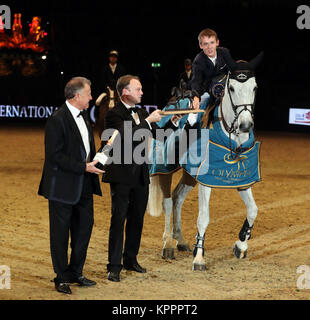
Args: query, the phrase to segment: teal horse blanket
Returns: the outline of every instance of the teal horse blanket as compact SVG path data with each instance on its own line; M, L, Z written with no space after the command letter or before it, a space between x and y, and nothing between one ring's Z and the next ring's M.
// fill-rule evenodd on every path
M200 183L209 187L228 188L237 188L248 187L261 180L260 159L260 149L261 143L255 140L253 131L250 131L248 140L238 148L238 153L231 151L236 149L238 144L233 140L229 141L229 138L222 129L219 121L213 121L208 128L201 128L202 113L198 115L198 129L190 129L188 133L184 133L183 127L187 120L187 116L183 117L179 124L179 129L163 143L153 140L150 155L151 159L150 170L150 175L171 173L182 167L195 179ZM168 116L163 118L159 124L161 126L165 124L172 116ZM219 107L217 106L214 111L214 119L219 118ZM169 163L172 158L173 152L175 155L175 163ZM183 102L180 107L187 108L188 102ZM180 148L184 148L185 144L187 149L180 153ZM207 101L200 108L205 109ZM173 106L168 106L167 108L173 108Z
M168 174L176 171L181 168L180 161L180 152L179 147L182 139L183 133L183 128L186 123L188 118L188 114L187 114L181 118L178 125L178 129L171 134L166 140L165 142L153 139L151 145L148 156L149 160L149 171L150 175L163 174ZM180 100L178 104L178 109L188 109L190 101L186 98L187 99ZM163 117L161 121L156 124L161 128L164 127L167 122L172 118L172 115L168 115ZM163 110L176 109L175 105L167 105ZM200 106L200 110L201 109L205 110L207 102ZM199 121L204 113L199 113L197 121Z

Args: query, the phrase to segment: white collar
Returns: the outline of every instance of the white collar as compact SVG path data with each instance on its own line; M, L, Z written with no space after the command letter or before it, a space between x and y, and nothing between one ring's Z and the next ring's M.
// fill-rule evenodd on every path
M127 109L129 109L134 107L136 106L131 106L123 101L124 100L120 99L123 104L124 104Z
M79 114L81 110L80 110L76 107L72 105L66 100L65 102L72 115L74 118L78 117Z
M212 62L215 66L215 64L217 57L217 53L216 56L212 58L210 57L208 57Z

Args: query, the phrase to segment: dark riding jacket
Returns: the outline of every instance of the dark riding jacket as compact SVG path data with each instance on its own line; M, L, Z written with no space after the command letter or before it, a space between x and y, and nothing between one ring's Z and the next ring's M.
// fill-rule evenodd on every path
M200 96L205 92L209 92L210 82L211 84L212 79L222 73L226 73L229 69L226 61L229 60L225 57L230 57L230 53L228 49L223 47L217 47L217 57L215 65L213 63L207 55L202 51L196 56L193 62L192 69L192 78L189 83L189 89L194 90L198 92Z

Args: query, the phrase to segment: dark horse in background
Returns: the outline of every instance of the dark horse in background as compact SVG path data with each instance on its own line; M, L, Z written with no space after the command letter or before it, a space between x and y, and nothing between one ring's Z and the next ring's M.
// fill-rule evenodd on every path
M112 90L109 86L107 86L104 92L100 94L95 103L96 110L95 111L95 118L96 120L94 128L98 133L100 137L105 128L104 127L104 121L106 114L107 113L109 109L113 108L120 100L116 90Z

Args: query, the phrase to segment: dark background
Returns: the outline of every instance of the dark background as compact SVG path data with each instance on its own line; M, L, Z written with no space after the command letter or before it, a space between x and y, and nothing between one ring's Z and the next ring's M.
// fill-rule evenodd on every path
M193 58L200 51L197 38L200 31L205 28L212 28L218 33L220 45L228 48L235 59L251 60L263 49L265 53L264 60L255 72L259 88L255 113L255 121L256 129L279 130L308 130L308 128L288 125L288 111L290 107L309 107L310 29L299 30L296 25L298 5L303 4L310 6L310 1L250 0L241 0L167 1L85 1L81 3L77 1L49 1L8 1L4 4L11 6L12 22L14 13L21 12L25 35L29 30L28 23L34 15L42 16L42 25L48 33L49 53L47 61L47 72L41 77L26 78L16 75L0 79L0 104L13 104L58 106L64 102L63 89L66 82L73 76L85 76L91 80L94 101L102 91L99 79L100 70L108 60L108 53L112 48L120 51L119 62L125 66L128 73L139 75L142 81L144 94L142 104L156 104L163 107L169 98L171 88L177 84L178 74L183 71L183 62L185 58ZM151 66L151 62L161 62L161 68L157 70L157 95L154 94L155 74Z

